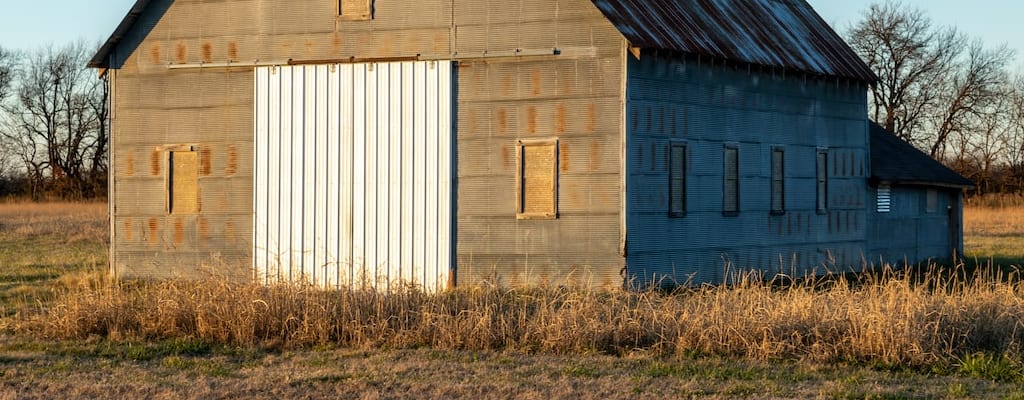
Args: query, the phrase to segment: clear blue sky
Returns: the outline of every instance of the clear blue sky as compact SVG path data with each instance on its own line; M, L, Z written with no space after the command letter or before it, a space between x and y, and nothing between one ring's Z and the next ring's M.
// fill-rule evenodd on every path
M33 49L49 44L59 45L79 39L98 42L106 39L135 0L50 0L20 1L6 0L0 15L0 47L19 49ZM992 46L1004 43L1017 50L1015 65L1024 65L1024 24L1019 21L1024 12L1024 0L978 0L974 2L964 2L960 0L903 0L904 4L925 10L935 22L941 25L954 25L971 36L982 38L987 45ZM846 31L851 22L859 19L861 13L872 0L809 0L819 13L841 33Z

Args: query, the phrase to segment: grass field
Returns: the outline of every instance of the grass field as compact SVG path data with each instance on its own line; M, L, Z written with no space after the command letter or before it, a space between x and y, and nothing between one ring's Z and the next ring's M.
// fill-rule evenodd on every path
M896 273L853 280L822 280L782 288L754 281L731 288L706 288L671 294L538 290L467 289L435 297L410 292L389 296L351 292L326 293L299 287L264 287L213 282L122 285L106 278L106 205L14 205L0 205L0 398L139 398L225 397L238 398L742 398L1024 398L1024 287L1011 276L976 276L967 281L944 272L917 278ZM1024 209L971 208L965 213L966 255L1005 266L1022 264L1024 252Z

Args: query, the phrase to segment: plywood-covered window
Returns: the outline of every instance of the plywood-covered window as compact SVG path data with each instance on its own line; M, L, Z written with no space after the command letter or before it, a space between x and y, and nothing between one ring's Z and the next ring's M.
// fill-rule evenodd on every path
M828 206L828 149L819 149L817 153L817 159L816 198L817 202L816 209L819 214L823 214L827 212Z
M771 214L780 215L785 213L785 156L784 149L780 147L773 147L771 154Z
M686 189L686 173L687 157L686 145L683 143L673 143L670 145L669 158L669 217L681 217L685 215L687 206L686 201L687 192Z
M739 212L740 197L739 168L739 150L737 146L733 145L727 145L724 149L723 194L723 213L727 215L737 215Z
M558 142L556 138L547 140L524 140L517 143L517 191L516 195L517 203L517 219L554 219L558 217L558 195Z
M338 9L340 18L346 20L371 20L373 17L373 0L338 0Z
M199 168L198 151L170 151L168 160L167 191L167 204L168 212L172 214L194 214L199 212L198 172Z

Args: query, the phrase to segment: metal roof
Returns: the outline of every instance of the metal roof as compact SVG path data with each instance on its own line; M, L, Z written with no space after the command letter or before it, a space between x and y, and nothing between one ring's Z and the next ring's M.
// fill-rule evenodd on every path
M876 123L870 122L870 141L872 181L899 184L963 188L974 188L974 183L955 172L885 129Z
M633 46L674 51L821 75L841 77L868 82L878 81L876 75L826 22L813 9L805 0L591 0L595 4Z
M89 68L108 68L109 56L124 37L134 25L145 9L151 0L137 0L128 13L109 38L100 48L87 65Z

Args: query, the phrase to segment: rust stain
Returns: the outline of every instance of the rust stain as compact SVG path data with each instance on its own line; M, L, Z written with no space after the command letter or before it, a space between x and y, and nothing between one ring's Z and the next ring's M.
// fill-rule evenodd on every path
M238 59L238 47L236 42L232 41L228 43L227 47L228 57L229 61L237 61Z
M589 167L590 171L595 172L599 170L602 163L600 151L600 143L596 140L591 142L589 148L590 152Z
M476 111L472 110L468 112L468 133L474 134L478 132L478 120Z
M188 51L186 43L183 41L178 41L176 45L176 59L177 63L182 64L186 63L187 59L187 53Z
M537 111L535 106L528 106L527 109L527 133L532 134L537 134Z
M161 167L161 160L162 152L155 150L150 154L150 168L151 166L150 172L152 176L156 176L160 175Z
M200 244L207 241L209 237L209 223L207 219L201 217L197 219L198 230L199 234Z
M657 170L657 144L653 142L650 145L650 170L653 171Z
M207 176L211 175L212 152L209 147L203 147L200 151L200 174L203 176Z
M384 35L379 41L378 54L382 54L391 55L396 53L395 48L395 42L394 35Z
M556 108L556 115L555 132L560 134L566 132L567 119L567 115L566 106L563 104L559 104Z
M480 96L483 89L482 78L482 72L478 69L471 69L472 73L470 75L472 78L472 82L473 92L475 96ZM460 64L459 67L460 71L464 68L469 68L469 64L467 63L465 64Z
M150 244L157 244L159 240L158 236L159 230L159 224L157 218L151 218L147 221L148 233L148 240Z
M124 161L125 169L125 175L130 177L135 175L135 151L129 151L125 153Z
M442 31L440 30L435 32L433 36L433 40L434 44L433 49L435 53L447 52L449 45L448 31L446 30Z
M181 217L176 217L174 223L174 242L176 245L180 245L184 244L185 237L184 222Z
M161 46L158 42L151 45L150 52L151 60L153 64L161 64Z
M225 169L225 174L229 176L235 175L237 173L238 165L238 153L237 146L231 144L228 148L228 161L227 165Z
M332 48L333 52L337 53L340 52L343 42L340 32L335 31L332 36Z
M498 133L503 134L507 133L507 111L503 108L499 108L497 111L496 121L498 126Z
M513 168L512 163L511 149L507 146L502 146L501 151L502 164L505 169L509 170Z
M531 93L535 96L539 96L542 92L541 74L539 70L534 70L531 74L531 85L532 89Z
M124 218L124 226L123 230L125 241L130 242L133 240L133 236L132 221L130 218Z
M210 63L212 60L212 45L208 42L204 42L201 47L201 53L202 59L204 63Z
M236 237L236 229L234 223L229 221L225 223L224 232L225 237L228 242L234 242Z
M308 39L304 41L304 48L307 56L311 55L314 53L315 47L315 43L311 40Z
M590 102L587 107L585 131L589 133L594 133L596 128L597 112L596 103Z
M559 155L560 153L560 168L562 172L568 172L570 168L570 154L568 144L563 141L560 144Z

